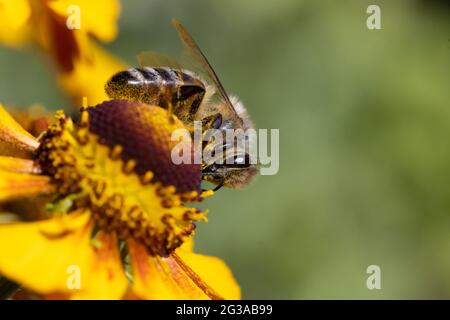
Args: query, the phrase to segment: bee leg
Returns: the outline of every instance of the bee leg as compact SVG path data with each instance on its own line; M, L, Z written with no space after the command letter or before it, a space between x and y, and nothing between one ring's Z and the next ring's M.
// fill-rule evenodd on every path
M222 123L222 116L220 113L216 113L206 117L202 119L202 129L203 137L207 134L207 130L211 129L215 130L219 129ZM203 139L202 144L203 150L210 141L205 141L207 140Z
M224 186L224 182L226 181L222 180L219 185L218 185L212 190L215 192L222 188Z
M224 186L224 181L225 183L224 178L215 188L211 189L202 189L201 191L203 192L212 190L214 192L218 191L220 189Z

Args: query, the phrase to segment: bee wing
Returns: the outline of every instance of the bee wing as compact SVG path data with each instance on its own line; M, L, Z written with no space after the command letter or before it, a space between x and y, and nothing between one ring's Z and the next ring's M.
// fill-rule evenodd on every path
M236 110L234 108L226 92L217 75L205 56L188 32L175 18L172 18L172 23L177 31L182 42L185 46L189 55L199 64L198 68L200 68L201 73L205 74L215 85L221 98L229 109L229 111L233 113L237 116Z
M182 70L183 68L181 63L177 59L167 55L152 51L146 51L138 54L137 59L140 67L167 67L175 69Z

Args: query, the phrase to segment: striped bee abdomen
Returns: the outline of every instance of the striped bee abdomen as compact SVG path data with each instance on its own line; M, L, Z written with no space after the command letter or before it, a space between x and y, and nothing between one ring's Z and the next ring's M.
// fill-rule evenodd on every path
M190 73L180 70L164 67L150 68L152 67L144 67L142 68L133 68L119 72L112 76L105 86L105 90L109 98L119 100L123 99L125 100L141 102L166 108L171 104L176 115L183 119L192 118L200 105L205 93L205 86L202 81Z

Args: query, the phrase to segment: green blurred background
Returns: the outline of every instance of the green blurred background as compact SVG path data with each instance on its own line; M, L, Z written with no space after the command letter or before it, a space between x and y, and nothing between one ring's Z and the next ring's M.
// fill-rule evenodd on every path
M253 185L242 191L223 190L204 204L210 211L210 222L200 225L196 245L197 251L222 257L231 266L242 288L245 299L372 298L450 298L450 6L444 1L313 1L289 0L263 1L257 0L199 1L123 0L119 39L105 47L133 65L136 53L146 50L176 53L180 45L169 20L174 15L188 28L214 65L228 91L238 94L245 103L259 128L280 128L280 170L276 176L261 176ZM52 109L69 107L69 101L57 90L53 77L37 52L20 52L0 48L0 100L7 105L28 105L38 102ZM367 30L367 6L374 3L381 7L382 30ZM373 264L381 266L381 290L368 290L366 286L366 268Z

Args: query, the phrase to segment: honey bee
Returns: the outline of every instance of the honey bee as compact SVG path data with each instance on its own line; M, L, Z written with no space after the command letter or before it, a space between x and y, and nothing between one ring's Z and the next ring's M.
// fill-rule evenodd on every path
M146 52L138 56L140 67L118 72L105 84L105 91L111 99L123 99L157 105L169 110L183 122L187 128L193 128L194 121L202 121L202 133L207 129L213 129L220 130L224 136L227 129L242 129L244 133L244 140L250 144L254 143L252 137L246 133L254 127L243 104L235 96L228 96L218 77L203 53L187 31L174 17L172 22L189 54L197 64L196 72L183 68L176 60L156 53ZM215 191L223 186L231 188L241 188L250 183L259 171L258 165L251 159L249 151L237 148L235 142L228 142L224 141L222 146L218 146L212 139L202 144L202 149L223 150L217 157L221 157L221 161L202 163L202 179L211 182L216 185ZM227 151L231 148L235 148L231 159ZM204 80L205 76L209 81Z

